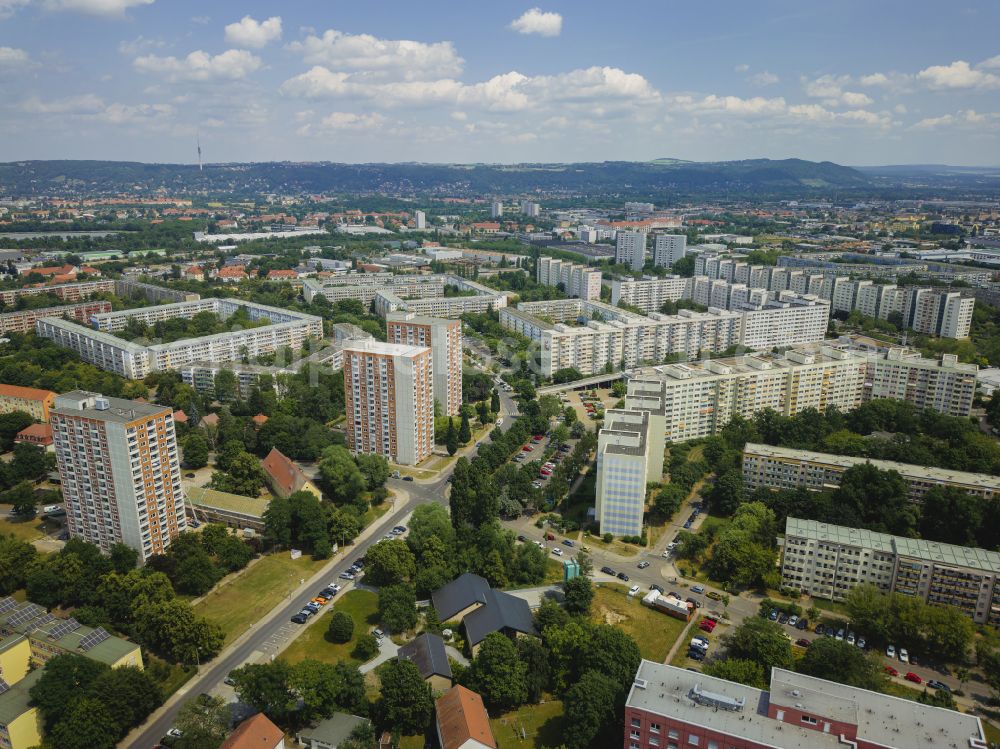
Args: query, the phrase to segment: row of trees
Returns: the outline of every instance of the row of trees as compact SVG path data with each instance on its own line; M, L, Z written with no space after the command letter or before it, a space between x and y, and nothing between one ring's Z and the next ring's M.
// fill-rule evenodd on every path
M48 608L75 607L74 616L84 625L105 627L126 635L148 649L174 662L191 663L214 656L223 644L223 633L219 627L194 614L190 604L177 598L170 577L155 569L159 561L152 561L141 569L137 569L137 552L119 543L105 556L97 546L71 538L59 552L43 556L38 554L33 546L11 536L0 536L0 594L6 595L25 587L29 599ZM187 544L182 535L175 543Z

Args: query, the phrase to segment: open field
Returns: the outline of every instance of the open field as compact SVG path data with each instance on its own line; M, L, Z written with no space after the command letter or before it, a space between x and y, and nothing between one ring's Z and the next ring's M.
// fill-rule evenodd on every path
M643 658L662 663L674 643L686 627L686 623L662 613L643 606L639 596L629 597L625 585L597 585L591 611L591 618L593 622L613 625L632 637L638 644Z
M354 632L351 640L343 644L336 644L328 641L325 637L332 613L325 610L321 616L313 617L302 632L279 656L291 664L307 659L313 659L332 664L344 661L360 665L351 655L360 637L370 631L377 623L377 594L368 591L352 590L336 598L327 608L332 605L335 611L343 611L351 615L354 622Z
M491 718L490 722L494 737L500 747L516 749L541 749L562 744L563 712L562 702L558 700L549 700L536 705L525 705L516 710Z
M302 578L309 578L329 560L314 561L311 557L305 556L293 561L287 552L280 552L261 558L230 581L214 589L194 606L195 613L206 618L222 627L227 645L283 600Z

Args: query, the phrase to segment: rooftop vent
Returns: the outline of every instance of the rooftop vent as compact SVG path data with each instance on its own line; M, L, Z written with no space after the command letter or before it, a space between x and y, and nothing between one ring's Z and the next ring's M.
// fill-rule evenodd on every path
M648 683L646 679L636 678L634 681L634 686L640 689L644 689L647 687Z
M94 397L94 409L101 411L107 411L110 407L110 401L106 398L102 396Z

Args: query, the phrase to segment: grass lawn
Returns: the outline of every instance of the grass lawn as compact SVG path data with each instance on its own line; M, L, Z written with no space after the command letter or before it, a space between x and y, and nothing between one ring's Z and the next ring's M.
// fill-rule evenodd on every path
M325 611L322 616L314 617L301 634L289 644L280 657L284 660L293 664L309 658L332 664L344 661L360 665L351 655L360 636L369 632L377 623L377 594L368 591L352 590L332 602L335 611L343 611L351 615L354 622L354 630L352 638L348 643L340 644L330 643L325 636L329 624L331 613Z
M398 745L399 749L424 749L426 738L422 735L412 735L410 736L401 736Z
M213 590L194 606L195 612L220 625L225 633L225 643L229 644L252 624L285 599L292 587L297 587L301 578L309 578L329 560L314 561L310 556L304 556L292 561L287 551L266 556L259 560L230 582Z
M363 527L366 527L376 521L388 512L392 507L392 503L388 500L377 506L370 505L366 511L362 519Z
M491 718L490 723L497 744L505 749L514 748L538 749L557 746L562 743L563 727L563 706L561 701L551 700L535 705L526 705L517 710Z
M991 745L996 744L1000 744L1000 728L984 719L981 721L987 742Z
M59 529L61 524L36 517L34 520L12 521L5 518L0 520L0 534L6 534L13 535L19 539L30 543L43 537Z
M631 636L638 644L643 657L659 663L663 662L670 649L686 627L686 623L662 613L643 606L639 596L629 597L625 586L613 584L596 586L594 599L591 609L591 619L595 622L613 625Z

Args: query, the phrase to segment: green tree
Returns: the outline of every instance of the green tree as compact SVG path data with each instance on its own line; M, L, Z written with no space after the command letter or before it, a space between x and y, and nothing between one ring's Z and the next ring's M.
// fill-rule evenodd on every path
M353 635L354 629L354 622L352 616L341 610L336 610L330 618L327 634L327 639L335 643L346 643L350 641Z
M461 422L457 437L458 441L463 445L468 444L472 437L471 429L467 412L463 411L461 415Z
M282 660L277 660L269 663L245 665L233 671L230 675L234 682L234 688L241 701L253 707L280 725L285 724L296 707L296 695L291 686L292 668L288 663Z
M760 617L750 617L729 634L722 637L727 649L727 657L749 660L759 664L768 674L773 667L792 669L794 662L790 643L781 627L774 622Z
M229 706L223 698L203 694L186 701L179 710L174 726L183 734L174 745L174 749L217 749L228 735L231 716Z
M122 727L115 723L113 717L103 702L91 697L84 697L77 700L63 712L61 718L53 727L48 737L54 749L113 749L122 733Z
M13 447L13 458L11 465L15 478L19 480L37 480L55 468L55 457L40 446L22 442Z
M470 679L490 707L503 711L516 707L524 703L528 698L526 666L519 658L518 652L513 642L503 634L495 632L486 636L480 644L470 671Z
M0 534L0 595L9 595L19 588L24 587L26 583L28 572L37 557L37 551L34 546L11 535Z
M136 569L138 562L138 551L122 543L114 543L110 550L109 556L113 570L121 574L125 574L132 570Z
M768 681L763 666L755 661L736 658L727 658L723 659L713 659L704 664L702 672L710 676L740 683L759 689L767 689Z
M305 659L292 667L289 679L289 684L293 693L301 700L301 706L295 713L296 722L308 724L321 719L329 718L337 711L343 687L340 672L335 665L312 659Z
M452 418L448 417L446 434L445 439L446 448L450 456L452 456L458 451L458 435Z
M417 622L416 595L413 587L406 584L385 585L379 590L378 601L378 612L380 621L393 632L401 632L414 628Z
M565 420L565 425L571 428L578 420L576 409L571 406L567 406L564 410L563 413Z
M741 472L735 468L727 471L717 478L709 496L709 502L713 510L718 514L729 515L733 514L743 499L744 486Z
M398 540L383 540L371 547L366 556L365 579L369 584L380 586L391 585L410 580L416 572L416 566L414 556L404 541Z
M880 659L869 655L853 645L831 638L818 638L813 642L797 665L797 670L805 674L873 691L881 691L884 681Z
M581 616L589 615L591 605L595 594L590 578L584 574L563 582L564 602L565 610L572 615Z
M433 712L434 706L429 685L424 682L416 665L406 659L392 659L379 667L378 674L382 687L379 708L383 723L394 727L404 734L423 733L429 725Z
M371 633L366 633L358 638L355 648L352 654L356 659L365 662L375 657L378 653L380 648L377 639Z
M144 645L162 653L172 660L192 664L213 658L222 647L224 637L220 626L195 615L189 604L179 600L170 600L162 602L146 604L136 611L134 617L137 634Z
M226 369L220 369L216 374L214 380L214 387L215 397L220 401L224 403L231 402L236 398L238 389L238 382L235 374L232 370Z
M22 519L32 519L36 516L38 500L32 483L28 481L23 481L0 495L0 501L12 505L12 513Z
M423 564L445 563L444 555L455 547L455 534L448 512L442 505L435 503L425 503L417 506L411 515L406 543L414 554ZM433 554L429 547L443 555L438 559L432 560L424 558Z
M329 493L337 502L356 503L367 487L366 480L350 452L344 447L336 445L324 449L318 463L318 468Z
M367 487L370 492L384 485L390 476L389 464L385 457L375 454L359 454L356 458L357 465L365 478Z
M494 414L499 414L501 407L501 403L499 395L497 390L493 388L490 403L490 411Z
M13 411L9 413L0 414L0 452L8 452L13 448L16 435L34 422L33 416L21 411ZM5 381L11 381L5 377Z
M195 469L199 469L205 467L208 463L209 451L209 447L207 442L203 436L197 432L193 432L184 439L182 450L184 463L188 468Z
M160 689L148 672L135 666L123 666L107 670L98 676L92 683L88 691L93 698L103 703L111 716L113 723L125 732L141 724L163 701Z
M110 669L107 665L81 655L73 654L61 654L48 661L42 675L29 691L32 703L37 707L42 717L46 731L50 731L61 721L65 719L69 709L88 692L97 679ZM109 716L108 723L112 722Z
M973 547L976 543L976 533L983 521L984 508L982 500L955 487L934 486L924 494L919 529L923 537L947 543Z
M214 472L211 481L212 487L220 491L256 498L267 481L259 460L249 453L242 451L230 462L225 472Z
M610 746L618 742L609 737L615 729L616 706L620 699L618 685L611 679L596 671L591 670L584 673L578 682L569 689L564 700L565 714L563 736L569 749L586 749L592 746ZM598 741L603 736L610 740Z

